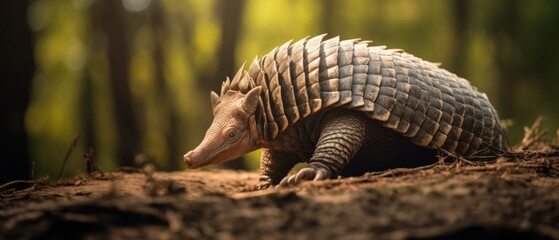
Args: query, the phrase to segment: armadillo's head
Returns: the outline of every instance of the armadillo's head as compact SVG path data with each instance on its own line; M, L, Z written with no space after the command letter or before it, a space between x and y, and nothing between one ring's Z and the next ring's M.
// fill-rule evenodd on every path
M212 91L211 96L214 118L212 123L198 147L184 155L184 161L187 166L191 168L197 168L205 165L221 163L235 159L247 153L259 148L260 138L256 126L254 114L260 101L260 97L261 87L256 87L244 94L239 91L229 90L220 97Z

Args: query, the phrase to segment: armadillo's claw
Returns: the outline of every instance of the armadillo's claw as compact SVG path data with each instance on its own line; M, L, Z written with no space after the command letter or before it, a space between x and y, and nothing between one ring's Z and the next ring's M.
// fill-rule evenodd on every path
M294 186L302 182L307 181L313 180L314 181L320 180L329 179L331 174L330 173L327 169L320 167L311 166L306 168L301 169L298 173L290 176L286 176L286 177L282 179L278 186L281 187L289 187Z
M261 184L254 186L249 187L245 190L248 191L253 191L264 190L269 188L273 186L271 183L261 183Z
M290 176L285 176L287 177L284 177L276 187L277 188L283 187L287 187L288 186L287 183Z

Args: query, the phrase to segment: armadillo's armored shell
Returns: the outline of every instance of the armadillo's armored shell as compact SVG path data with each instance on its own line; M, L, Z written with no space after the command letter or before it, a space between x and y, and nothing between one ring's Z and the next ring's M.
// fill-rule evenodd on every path
M435 64L428 62L399 50L388 50L383 47L368 47L369 42L356 40L340 41L338 37L323 41L324 34L316 37L303 39L292 44L288 42L252 63L248 71L248 76L238 74L231 84L231 90L248 91L234 86L247 86L239 83L239 77L263 87L261 109L258 111L263 138L273 139L289 126L318 111L334 107L343 107L363 112L370 118L378 121L384 126L402 134L418 145L470 158L487 156L508 147L496 112L485 94L477 91L468 81L440 68ZM229 83L225 83L222 92L229 90Z

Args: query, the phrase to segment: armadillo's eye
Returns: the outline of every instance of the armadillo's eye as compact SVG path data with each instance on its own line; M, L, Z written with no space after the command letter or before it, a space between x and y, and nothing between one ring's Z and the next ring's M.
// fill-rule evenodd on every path
M228 135L229 139L233 139L237 136L237 132L234 130L230 131L229 131Z

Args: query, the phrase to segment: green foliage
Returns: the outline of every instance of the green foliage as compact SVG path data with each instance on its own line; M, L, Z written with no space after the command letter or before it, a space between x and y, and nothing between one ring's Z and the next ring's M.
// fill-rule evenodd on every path
M468 79L482 91L486 92L504 119L513 119L515 124L511 130L510 138L516 143L521 134L520 128L528 124L540 114L547 117L544 127L555 129L559 126L559 112L557 108L559 85L555 75L559 65L559 31L559 2L550 0L532 1L466 1L465 9L456 8L458 1L433 0L429 1L400 0L386 1L354 0L350 1L332 0L318 1L273 0L267 1L247 0L244 5L238 41L236 45L235 68L287 41L329 32L329 36L374 40L374 44L403 49L426 60L443 63L443 67ZM223 16L217 9L221 1L190 0L186 1L140 1L143 5L130 5L131 1L124 0L127 43L129 50L129 80L136 116L140 123L141 152L167 170L182 166L180 152L184 153L199 143L211 118L206 81L215 81L207 76L216 71L221 41L232 41L223 37L224 27L220 21ZM85 167L80 155L91 145L95 148L95 157L103 169L110 170L117 165L115 143L116 130L110 82L107 38L99 30L99 24L95 18L97 1L83 0L35 0L29 10L29 25L34 30L37 70L34 79L32 101L26 115L26 125L31 141L31 159L36 162L36 177L46 174L55 175L59 169L65 153L74 135L87 132L86 120L90 119L93 136L83 136L67 168L67 174L72 175L83 171ZM248 155L249 168L257 168L259 151ZM91 116L85 114L87 95L91 97ZM178 125L169 124L169 113L176 114ZM152 25L158 10L163 17L157 26ZM164 83L158 86L157 72L162 70ZM156 58L157 46L161 46L162 58ZM461 17L456 14L462 10L467 13ZM462 30L456 24L463 20ZM179 147L172 150L171 143ZM223 81L226 76L216 76ZM162 97L158 89L164 89ZM93 142L84 141L89 137Z

